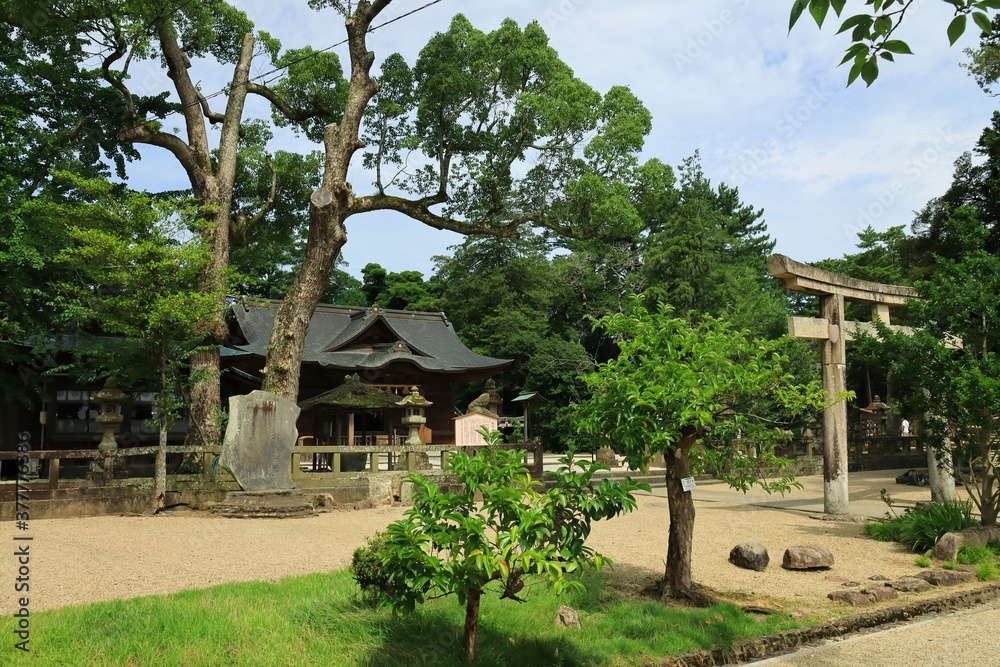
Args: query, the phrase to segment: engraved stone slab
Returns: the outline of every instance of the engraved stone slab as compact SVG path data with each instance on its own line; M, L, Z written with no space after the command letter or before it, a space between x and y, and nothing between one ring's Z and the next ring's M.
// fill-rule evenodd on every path
M245 491L254 491L295 488L290 473L291 453L298 437L296 423L300 410L293 400L256 389L249 394L231 397L228 424L219 465L233 475Z

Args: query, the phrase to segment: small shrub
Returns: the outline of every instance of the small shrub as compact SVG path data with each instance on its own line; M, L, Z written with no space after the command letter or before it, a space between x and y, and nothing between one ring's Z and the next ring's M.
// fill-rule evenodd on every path
M958 562L964 564L979 564L991 562L996 558L995 552L988 547L963 546L959 551L957 557Z
M948 532L959 531L978 524L972 517L972 505L967 502L934 502L906 511L901 517L900 541L907 545L915 552L924 552L933 548L941 537Z
M924 555L920 555L914 559L914 564L919 567L924 568L930 567L932 563L931 562L930 558Z
M948 570L954 570L958 568L958 563L954 561L950 561L942 564L942 568Z
M355 549L349 569L361 591L361 602L374 608L378 606L383 596L391 594L392 588L389 579L390 569L384 565L380 555L386 548L387 532L381 531L367 538L364 546Z
M901 525L901 517L878 522L865 524L863 528L865 534L879 541L884 541L891 542L900 541Z
M979 565L976 570L976 576L981 581L992 581L998 577L998 569L995 563L989 562L991 563L984 563Z

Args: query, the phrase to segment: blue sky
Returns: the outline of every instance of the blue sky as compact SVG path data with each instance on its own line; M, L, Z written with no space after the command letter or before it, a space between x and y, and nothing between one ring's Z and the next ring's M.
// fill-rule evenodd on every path
M777 251L805 263L853 251L859 231L870 225L879 230L912 222L913 212L948 188L955 158L973 147L996 105L959 66L967 58L961 50L978 44L978 31L972 30L951 48L943 31L951 13L941 0L917 0L899 34L917 53L883 66L880 77L870 89L859 83L846 89L846 68L837 68L848 41L835 33L835 20L820 32L806 15L790 35L787 30L789 0L618 1L606 0L497 0L493 2L442 1L372 33L368 42L378 61L397 50L411 62L430 36L446 29L454 13L464 13L479 30L490 31L506 16L521 24L538 20L562 58L582 80L603 92L613 85L628 85L653 114L653 128L643 155L675 166L698 149L708 178L738 186L744 202L762 209ZM458 235L431 229L397 214L373 214L350 219L344 256L355 276L367 262L378 262L391 271L417 270L429 275L433 267L431 257L462 241ZM304 0L236 0L259 28L279 38L285 48L324 48L343 39L342 18L331 9L313 12ZM183 170L160 149L143 148L144 160L131 169L133 185L150 189L185 187ZM221 89L229 75L223 70L204 69L196 62L191 72L206 92ZM304 151L318 148L306 140L283 132L271 148ZM428 0L396 0L383 20L420 7ZM367 192L359 154L357 173L352 179L356 192ZM247 117L268 116L263 104L249 105ZM148 70L147 86L159 86L160 71ZM346 63L346 49L334 49Z

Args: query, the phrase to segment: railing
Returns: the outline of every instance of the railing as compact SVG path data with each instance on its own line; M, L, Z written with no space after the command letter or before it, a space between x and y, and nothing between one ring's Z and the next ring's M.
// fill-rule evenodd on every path
M317 486L323 483L345 478L376 473L405 472L409 474L424 471L445 471L448 457L455 451L474 451L482 446L430 445L415 446L380 444L356 446L297 446L292 450L291 473L296 486ZM541 479L543 470L542 447L536 443L498 445L503 449L516 449L527 450L527 458L531 458L531 463L525 463L534 478Z
M113 480L146 479L154 475L141 475L129 478L121 474L129 472L127 466L122 466L122 459L154 455L159 451L157 446L102 450L97 449L83 450L39 450L21 453L10 451L0 453L0 461L15 460L26 455L31 460L41 461L39 478L21 482L22 486L36 490L60 488L60 481L64 485L76 482L90 486L109 482ZM210 476L212 463L215 456L222 449L193 446L169 446L165 449L168 455L203 454L201 475ZM90 461L96 471L89 474L75 465L77 473L83 472L83 476L70 479L61 478L61 473L70 466L63 466L63 461ZM0 501L13 500L15 479L0 480Z
M888 469L908 467L927 467L927 456L925 446L921 438L913 436L869 436L849 439L848 446L849 467L853 471Z

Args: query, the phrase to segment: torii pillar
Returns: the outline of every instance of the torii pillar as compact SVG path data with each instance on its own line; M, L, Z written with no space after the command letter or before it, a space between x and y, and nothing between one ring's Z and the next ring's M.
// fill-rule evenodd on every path
M871 323L847 321L844 316L845 301L865 303L872 307L872 321L879 319L894 330L912 334L912 329L890 325L889 307L905 305L907 300L919 297L912 287L883 284L855 279L794 261L782 254L768 257L767 266L770 275L782 279L786 288L818 296L820 301L821 318L789 317L788 322L789 334L794 337L823 340L822 357L822 382L828 401L823 417L824 457L824 511L830 514L849 514L847 409L844 401L833 402L837 394L846 390L846 343L858 331L877 332Z

